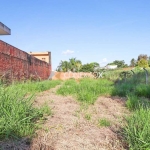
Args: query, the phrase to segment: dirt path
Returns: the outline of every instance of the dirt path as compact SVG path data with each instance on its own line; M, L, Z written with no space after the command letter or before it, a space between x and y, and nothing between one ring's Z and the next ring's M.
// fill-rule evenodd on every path
M116 97L111 98L101 97L97 100L95 104L91 106L83 105L79 104L75 99L69 96L67 97L59 96L54 93L58 87L42 93L36 98L35 106L40 106L46 102L52 109L53 113L54 113L52 117L48 117L46 121L42 127L38 132L37 130L37 136L33 140L32 146L29 148L32 150L90 150L122 150L124 149L119 139L117 132L118 129L122 123L123 119L123 116L127 114L128 112L124 106L124 99ZM101 119L106 120L110 123L110 127L102 127L99 123Z

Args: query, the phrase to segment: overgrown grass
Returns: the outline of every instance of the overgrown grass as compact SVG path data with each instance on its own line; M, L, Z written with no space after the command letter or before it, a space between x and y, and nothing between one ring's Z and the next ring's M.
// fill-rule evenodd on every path
M132 150L150 150L150 109L148 108L143 108L142 106L135 110L135 111L131 116L127 118L127 123L124 128L124 132L123 132L125 139L129 145L129 149Z
M126 106L132 113L133 114L126 119L126 124L123 129L124 132L123 133L125 139L129 146L129 149L132 150L150 150L150 99L149 101L150 95L150 86L149 82L146 86L145 81L145 74L143 71L139 71L134 75L129 78L125 79L122 79L116 82L114 90L112 93L114 94L112 95L117 95L127 97Z
M111 95L112 90L114 85L112 81L110 81L103 79L91 79L87 78L85 79L81 79L79 83L72 79L71 80L67 80L57 91L57 93L65 96L68 95L72 95L76 97L79 101L88 103L89 104L94 104L94 103L98 97L98 96L103 95Z
M20 83L11 85L7 87L5 87L2 85L0 85L0 137L1 139L10 138L16 138L25 136L29 136L33 134L37 126L36 125L37 120L38 120L44 117L44 114L50 115L51 113L51 109L46 105L42 106L38 109L33 107L33 94L30 93L34 93L46 90L51 88L54 87L60 83L59 81L43 81L41 82L36 82ZM28 95L25 94L28 93Z
M89 104L93 104L100 95L112 95L112 96L116 95L120 96L127 97L126 105L129 110L130 110L132 115L127 118L126 120L126 124L123 129L123 134L126 141L129 146L129 150L150 150L150 99L149 101L150 95L150 84L145 85L145 73L142 71L137 72L137 73L129 78L125 79L121 79L121 78L118 80L119 71L114 73L114 75L116 74L117 78L111 76L112 72L105 77L109 79L83 79L78 83L74 80L69 80L65 82L63 86L59 88L57 92L58 94L67 95L72 95L76 97L79 101L88 103ZM104 119L100 119L98 124L100 125L98 126L105 126L110 125L110 122ZM87 119L91 118L88 116L86 116L86 120ZM117 79L115 82L109 80L114 80Z
M106 70L103 75L104 78L110 80L114 81L120 79L120 73L124 70L120 69L116 69L118 70Z
M61 81L59 80L48 80L44 81L38 82L33 82L29 81L25 83L16 83L11 85L7 87L10 91L11 89L13 90L17 89L15 90L21 89L24 91L22 92L29 93L35 93L40 92L53 88L57 85L59 85Z

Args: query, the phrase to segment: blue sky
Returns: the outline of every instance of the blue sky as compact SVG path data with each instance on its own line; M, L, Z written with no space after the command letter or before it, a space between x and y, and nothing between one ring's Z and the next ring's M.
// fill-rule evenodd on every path
M19 0L0 0L0 22L2 22L12 30L12 36L0 36L0 39L18 48L27 52L50 51L52 52L52 66L55 70L61 60L67 60L70 58L75 57L84 63L97 62L102 66L115 60L125 60L125 62L129 64L131 59L133 58L137 59L139 54L146 54L150 57L150 0L27 0L23 1Z

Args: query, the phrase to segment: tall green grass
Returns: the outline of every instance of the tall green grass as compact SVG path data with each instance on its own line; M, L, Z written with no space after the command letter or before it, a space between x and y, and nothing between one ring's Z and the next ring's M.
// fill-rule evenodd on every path
M0 85L0 137L1 139L10 138L16 138L26 136L31 136L34 132L37 127L36 124L37 120L38 120L44 117L44 113L50 115L51 113L51 109L47 106L45 105L38 109L33 107L33 101L34 101L33 97L33 93L35 93L43 91L51 88L54 87L60 83L59 81L43 81L41 82L37 82L19 83L11 85L7 87L5 87L2 85ZM27 95L25 94L28 93Z
M110 80L114 81L120 79L120 73L124 70L120 69L116 69L118 70L106 70L103 75L104 78Z
M78 83L74 80L67 80L57 91L57 93L65 96L68 95L72 95L76 97L79 101L84 102L91 104L93 104L100 95L111 95L112 90L114 85L112 81L109 81L105 79L91 79L87 78L85 79L81 79L79 83Z
M150 109L148 108L143 108L142 106L138 108L140 109L135 110L135 111L131 116L127 118L126 122L127 122L124 128L124 132L123 133L126 141L129 145L129 149L132 150L150 150Z
M39 82L33 81L35 82L28 81L24 83L19 83L21 82L12 84L11 85L7 87L10 91L11 89L14 90L22 89L23 92L28 93L35 93L40 92L53 88L57 85L59 85L61 81L59 80L48 80Z

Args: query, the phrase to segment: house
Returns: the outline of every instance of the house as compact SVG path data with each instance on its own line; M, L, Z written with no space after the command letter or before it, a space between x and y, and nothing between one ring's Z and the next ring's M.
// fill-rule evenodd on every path
M47 51L48 52L30 52L29 54L41 60L46 62L51 65L51 52Z
M108 65L104 68L109 69L116 69L117 67L117 65Z

